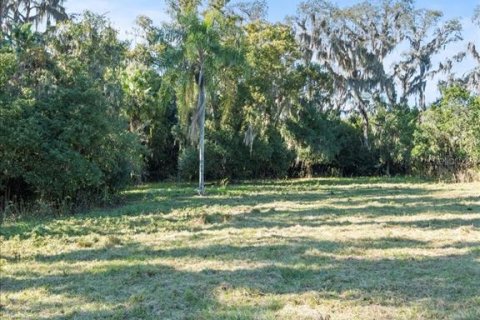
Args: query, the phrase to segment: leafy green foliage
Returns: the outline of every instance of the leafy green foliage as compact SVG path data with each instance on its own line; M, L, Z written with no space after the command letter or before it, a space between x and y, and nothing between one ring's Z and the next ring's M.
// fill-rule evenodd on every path
M94 202L124 188L129 182L179 178L192 181L198 174L211 180L298 177L318 175L356 176L385 174L390 175L415 173L460 178L477 170L480 159L480 112L475 68L465 78L443 82L443 98L429 108L425 103L425 87L430 76L451 70L454 61L460 61L467 53L462 53L435 67L432 59L444 46L459 39L460 24L455 20L440 24L441 12L415 9L411 1L401 0L366 3L340 8L323 1L309 1L300 5L298 14L286 24L265 21L265 1L244 2L188 0L167 2L171 20L158 28L149 17L138 17L139 37L134 45L119 39L117 33L104 17L87 12L82 16L69 21L61 0L37 1L4 1L0 6L1 29L0 53L0 188L2 207L13 205L8 201L38 200L59 205ZM386 58L401 45L407 46L402 58L386 70ZM469 52L476 62L479 53L474 44L469 44ZM204 193L201 179L199 192Z
M121 75L122 88L123 94L122 113L129 119L129 130L138 134L147 150L144 160L146 167L143 175L146 180L155 180L168 178L175 175L177 169L178 147L175 138L173 127L178 123L176 106L173 100L170 87L162 79L154 69L141 62L141 53L133 51L131 55L131 60Z
M372 120L372 132L375 149L378 154L379 159L379 164L383 173L388 175L393 174L405 174L409 172L411 161L411 153L414 146L413 136L417 125L418 117L419 113L417 109L410 109L406 106L396 106L390 110L383 106L379 106Z
M256 139L251 148L243 143L242 137L232 131L217 131L213 133L209 133L206 143L206 163L205 174L207 179L214 180L218 180L227 178L232 179L272 178L282 178L288 176L288 170L293 160L294 154L288 150L284 141L279 133L271 132L268 136L270 140ZM194 147L190 147L183 150L179 158L179 176L188 181L195 180L198 167L198 156Z
M414 147L412 153L418 170L436 175L457 175L478 166L480 162L480 98L470 95L468 91L459 87L452 87L443 91L442 99L421 115L421 121L414 135Z
M313 166L320 165L330 165L342 149L342 143L337 139L341 137L340 128L342 122L329 119L326 115L319 113L314 107L309 106L301 110L298 114L287 121L286 126L286 135L289 137L287 141L291 144L297 156L297 162L307 175L313 175ZM338 143L331 143L335 141Z
M142 153L135 135L126 131L126 123L116 111L121 98L117 91L118 85L113 74L125 47L116 40L115 33L103 18L88 13L80 23L69 22L44 37L42 42L36 42L29 28L23 28L18 40L19 45L16 51L2 54L0 60L6 67L2 67L2 81L8 85L2 86L0 96L1 152L0 169L2 174L0 189L19 197L32 196L48 201L77 203L82 200L86 203L93 201L90 197L104 197L124 187L131 179L133 173L138 172Z

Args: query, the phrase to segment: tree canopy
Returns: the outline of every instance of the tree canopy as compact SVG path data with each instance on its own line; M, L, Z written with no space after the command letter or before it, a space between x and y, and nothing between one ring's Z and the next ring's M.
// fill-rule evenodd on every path
M0 189L2 208L20 201L46 202L57 208L74 208L100 201L110 201L111 196L131 183L163 179L199 180L199 194L205 194L205 180L215 181L331 175L341 176L415 174L458 179L476 179L480 163L479 86L480 55L474 41L440 63L436 63L446 47L459 44L462 37L462 25L458 19L446 20L440 11L420 8L411 0L390 0L368 1L342 7L325 0L302 1L297 12L280 24L266 20L266 1L183 0L166 2L169 20L160 24L146 16L137 17L136 42L122 41L106 16L91 12L75 15L68 12L60 0L6 1L0 3ZM426 100L426 86L442 73L439 84L442 94L433 104ZM466 74L458 75L452 70L464 59L474 62ZM472 17L475 26L480 28L478 7Z

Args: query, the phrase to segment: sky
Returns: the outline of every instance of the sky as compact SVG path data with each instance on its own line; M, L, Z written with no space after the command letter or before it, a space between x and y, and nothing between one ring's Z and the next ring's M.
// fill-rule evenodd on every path
M122 37L129 37L124 33L131 29L137 16L142 15L146 15L158 22L165 20L167 16L165 12L165 8L164 1L160 0L84 0L80 1L76 0L66 0L66 6L69 12L80 13L85 10L89 10L107 15L118 29L120 29ZM480 4L480 0L416 0L417 7L441 10L445 13L445 17L450 18L470 18L475 7ZM273 22L283 21L286 16L295 14L299 4L303 0L267 0L268 6L268 19ZM358 0L334 0L333 2L341 6L347 6L359 2Z
M154 22L158 24L167 19L164 2L163 0L68 0L64 3L69 13L81 13L87 9L96 13L104 14L111 20L113 25L119 30L119 36L123 39L134 39L134 34L133 30L135 23L135 19L140 15L145 15L151 18ZM480 5L480 0L417 0L416 4L418 8L425 8L443 11L445 19L457 18L460 19L464 27L463 33L464 41L455 43L447 48L433 60L435 64L441 61L446 57L450 57L464 49L469 41L475 41L480 48L480 28L475 27L471 21L474 8ZM295 15L298 5L303 0L267 0L268 6L268 20L275 22L280 22L284 20L287 15ZM430 81L426 91L427 102L433 102L439 95L435 81ZM471 68L472 60L466 60L456 67L454 71L460 75ZM332 1L340 6L348 6L359 2L359 0L334 0Z

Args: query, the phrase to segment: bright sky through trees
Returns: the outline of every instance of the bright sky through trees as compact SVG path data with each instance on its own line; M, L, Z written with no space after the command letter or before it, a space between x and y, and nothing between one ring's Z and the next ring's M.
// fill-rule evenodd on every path
M167 18L164 1L152 0L118 0L114 1L108 0L86 0L82 1L66 1L67 11L80 13L87 10L105 14L113 23L116 28L120 31L120 38L130 39L134 38L133 28L135 24L136 17L140 15L146 15L153 19L155 23L159 23ZM454 55L470 41L475 41L479 42L477 46L480 46L480 32L478 28L474 28L471 20L474 8L480 4L480 0L463 0L459 1L443 0L430 1L428 0L416 0L417 7L439 10L443 12L445 19L460 18L464 28L463 33L464 41L447 47L443 53L434 59L435 65L446 58ZM292 15L296 14L298 6L303 0L267 0L268 4L268 20L275 22L284 20L286 16ZM430 81L427 86L426 93L426 99L428 103L432 102L440 95L436 84L438 79L434 81ZM455 68L455 73L462 74L471 68L471 62L468 58L462 63L458 64ZM334 2L341 6L348 6L359 2L359 0L338 0ZM397 57L391 57L393 61Z

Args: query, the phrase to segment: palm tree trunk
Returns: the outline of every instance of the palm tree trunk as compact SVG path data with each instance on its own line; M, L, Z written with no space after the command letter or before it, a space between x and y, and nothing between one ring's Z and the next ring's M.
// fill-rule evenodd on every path
M204 169L205 165L204 150L205 121L205 88L204 75L203 68L201 68L199 76L199 80L198 84L199 88L198 99L199 121L199 184L198 193L203 196L205 193L205 188Z

